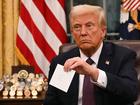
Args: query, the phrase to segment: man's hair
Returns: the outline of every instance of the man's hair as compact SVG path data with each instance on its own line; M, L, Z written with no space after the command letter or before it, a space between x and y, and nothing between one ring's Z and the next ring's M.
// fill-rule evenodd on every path
M76 16L81 14L88 13L92 13L96 15L96 16L100 16L98 18L99 22L98 20L99 24L99 26L106 26L106 18L105 13L103 8L99 6L90 5L86 4L82 5L78 5L73 7L72 8L70 12L69 17L70 20Z

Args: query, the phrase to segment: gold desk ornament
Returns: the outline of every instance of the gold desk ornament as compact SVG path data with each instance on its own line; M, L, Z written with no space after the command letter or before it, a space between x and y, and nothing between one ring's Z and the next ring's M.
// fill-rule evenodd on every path
M5 89L2 93L3 97L7 97L9 93L7 89Z
M25 89L24 92L25 97L30 97L31 93L32 92L28 89Z
M14 97L15 95L15 91L11 90L9 92L10 97Z
M18 77L21 79L26 79L28 76L28 72L27 71L23 69L24 70L20 70L18 73Z
M37 96L38 94L38 93L35 89L31 91L32 95L33 96Z
M16 95L18 97L22 97L23 95L23 90L19 90L21 89L17 90Z

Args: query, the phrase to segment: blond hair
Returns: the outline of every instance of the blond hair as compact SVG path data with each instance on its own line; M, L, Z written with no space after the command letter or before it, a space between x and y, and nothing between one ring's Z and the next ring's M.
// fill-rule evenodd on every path
M79 5L72 7L72 8L69 15L70 20L77 16L81 14L91 13L98 16L99 18L98 17L99 22L98 20L99 26L106 26L106 22L105 13L102 7L98 6L96 6L84 4L85 5Z

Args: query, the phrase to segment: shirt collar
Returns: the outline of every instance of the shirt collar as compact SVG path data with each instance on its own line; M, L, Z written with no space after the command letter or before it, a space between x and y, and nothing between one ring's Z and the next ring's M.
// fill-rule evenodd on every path
M98 64L99 56L100 56L103 45L103 43L101 43L101 44L97 50L91 57L91 59L96 63L94 64ZM80 50L80 57L85 61L86 61L88 57Z

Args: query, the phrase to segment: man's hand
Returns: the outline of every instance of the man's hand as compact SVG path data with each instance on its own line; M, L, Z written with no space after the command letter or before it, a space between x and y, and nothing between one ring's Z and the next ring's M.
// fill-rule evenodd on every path
M75 58L71 58L67 60L66 61L64 65L64 70L67 72L71 70L75 70L76 72L80 74L92 76L90 77L95 81L97 81L98 76L99 72L98 68L95 67L90 65L82 59L79 57L73 57Z

